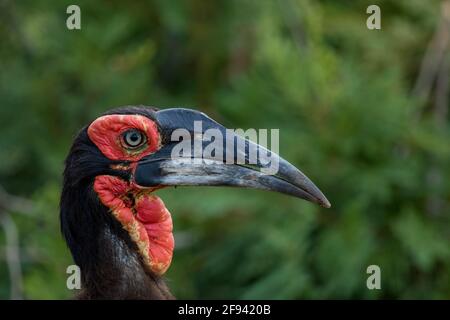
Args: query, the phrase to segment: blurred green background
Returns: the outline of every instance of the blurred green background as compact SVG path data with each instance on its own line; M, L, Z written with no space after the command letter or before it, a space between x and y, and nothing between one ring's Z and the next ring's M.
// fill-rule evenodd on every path
M375 2L381 7L382 30L368 30L366 9L373 1L234 0L212 1L52 1L48 0L0 1L0 186L0 298L55 299L72 297L73 293L66 288L66 267L73 262L59 232L58 207L64 160L76 131L108 108L124 105L184 106L199 109L230 128L280 128L280 155L302 169L322 190L334 205L330 210L280 194L224 188L177 188L157 192L173 215L177 244L172 265L167 274L169 284L177 298L271 298L280 299L325 298L450 298L450 178L449 71L449 1L396 0ZM66 27L66 7L71 4L80 5L82 30L69 31ZM367 267L372 264L381 266L381 290L366 289Z

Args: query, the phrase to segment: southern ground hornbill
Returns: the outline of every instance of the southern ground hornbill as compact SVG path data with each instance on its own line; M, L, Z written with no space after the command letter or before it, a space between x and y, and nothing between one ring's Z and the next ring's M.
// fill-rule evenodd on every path
M179 140L173 141L172 135L176 129L183 129L188 133L192 133L191 140L202 139L202 135L195 131L194 122L201 121L203 131L213 128L225 133L225 128L201 112L180 108L159 110L154 108L129 106L115 109L104 114L82 129L76 138L66 159L60 207L61 229L75 261L81 270L82 288L79 299L169 299L173 298L162 277L171 262L174 245L171 216L164 204L153 192L158 188L181 185L234 186L275 191L298 197L329 207L329 202L316 186L296 168L280 157L272 153L279 162L278 172L274 175L263 174L260 169L265 166L259 160L253 165L238 163L236 154L244 155L247 160L250 147L257 145L236 135L232 136L233 142L241 141L230 148L225 146L229 135L224 140L224 153L234 153L231 162L217 160L197 161L195 152L185 157L174 158L172 153Z

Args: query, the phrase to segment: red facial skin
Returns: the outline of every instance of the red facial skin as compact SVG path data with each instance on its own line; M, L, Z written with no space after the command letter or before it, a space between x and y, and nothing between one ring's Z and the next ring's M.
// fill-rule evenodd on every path
M106 115L95 120L88 128L88 135L104 155L111 160L136 161L147 155L157 151L160 147L160 136L156 124L151 120L144 116L138 115ZM133 150L126 148L121 139L121 135L129 129L135 129L139 130L145 134L147 138L147 143L140 148Z
M114 217L120 222L137 246L145 264L152 272L158 275L164 274L170 265L172 259L174 244L172 221L170 213L165 207L163 201L150 193L158 188L144 189L129 181L125 181L117 177L103 175L95 177L94 188L102 203L109 208ZM156 151L160 148L160 139L156 124L145 116L135 115L107 115L97 119L88 127L88 136L104 155L111 160L131 161L130 168L135 168L136 162L143 157ZM146 135L147 140L145 144L133 150L126 147L122 139L122 134L129 129L137 129ZM116 165L115 170L122 167ZM130 195L134 198L134 202L130 199ZM130 169L125 166L124 170Z

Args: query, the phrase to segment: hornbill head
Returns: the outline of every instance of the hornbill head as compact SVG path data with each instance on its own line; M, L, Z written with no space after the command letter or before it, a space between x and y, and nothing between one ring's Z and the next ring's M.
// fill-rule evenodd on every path
M77 264L84 266L95 263L90 260L103 253L92 244L98 240L97 234L105 231L100 227L105 224L116 225L107 232L120 232L128 238L134 250L140 255L141 261L147 271L155 275L162 275L170 265L174 243L171 217L163 202L151 192L157 189L168 186L228 186L259 189L279 192L307 200L328 208L330 204L320 190L299 170L281 157L246 139L231 132L200 111L178 108L159 110L148 107L124 107L107 112L82 129L76 138L66 161L63 190L61 200L61 220L62 230ZM214 141L221 145L222 157L212 153L208 156L195 150L195 145L205 148L210 141L203 134L212 129L222 134L221 141ZM278 171L269 175L263 171L268 165L264 155L278 162ZM182 140L188 143L188 152L180 153L178 149ZM254 163L249 163L250 153L257 151ZM195 123L201 123L200 133Z

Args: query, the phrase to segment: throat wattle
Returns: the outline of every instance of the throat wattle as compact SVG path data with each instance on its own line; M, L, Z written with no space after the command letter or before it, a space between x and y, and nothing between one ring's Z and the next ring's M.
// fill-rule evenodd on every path
M173 229L171 215L160 198L154 195L149 191L134 188L127 182L119 178L111 176L99 176L95 178L94 189L97 193L102 203L109 208L114 217L120 222L125 230L129 233L130 237L136 244L145 264L150 271L158 275L164 274L170 265L172 258L174 246Z
M170 265L173 253L174 245L172 218L161 199L157 196L145 194L141 194L137 197L135 206L136 218L146 231L149 243L149 256L151 261L152 269L160 270L163 274Z

